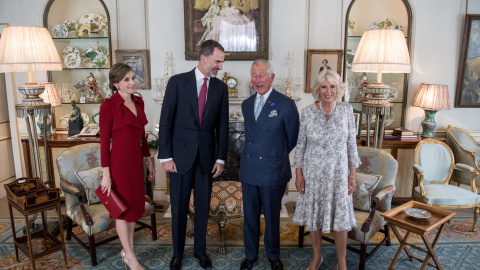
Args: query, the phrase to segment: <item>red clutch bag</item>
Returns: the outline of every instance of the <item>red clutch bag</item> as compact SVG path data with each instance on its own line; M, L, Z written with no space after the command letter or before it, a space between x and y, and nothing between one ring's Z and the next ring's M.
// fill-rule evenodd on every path
M103 193L101 189L101 185L99 188L97 188L95 192L99 198L102 203L108 211L111 216L116 219L117 218L127 210L127 206L123 203L113 190L111 190L110 194L111 195L107 197L107 192Z

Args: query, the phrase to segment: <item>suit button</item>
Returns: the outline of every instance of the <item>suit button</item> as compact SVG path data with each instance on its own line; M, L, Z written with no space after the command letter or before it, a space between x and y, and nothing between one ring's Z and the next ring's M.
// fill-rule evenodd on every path
M247 158L249 158L249 155L247 155Z
M252 142L249 142L249 144L252 144Z
M262 157L259 157L259 159L262 159Z

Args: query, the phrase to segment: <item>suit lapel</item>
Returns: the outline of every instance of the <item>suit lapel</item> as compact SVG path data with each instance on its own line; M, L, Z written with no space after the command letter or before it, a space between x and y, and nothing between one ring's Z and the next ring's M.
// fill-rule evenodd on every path
M278 105L277 100L277 96L278 98L276 91L273 89L267 100L264 105L257 120L253 130L253 136L251 137L254 137L264 124L267 120L272 110L276 110L276 109ZM254 121L254 116L253 119Z
M189 74L187 78L185 90L196 117L197 123L199 123L199 111L198 102L197 87L195 77L195 69L193 69Z

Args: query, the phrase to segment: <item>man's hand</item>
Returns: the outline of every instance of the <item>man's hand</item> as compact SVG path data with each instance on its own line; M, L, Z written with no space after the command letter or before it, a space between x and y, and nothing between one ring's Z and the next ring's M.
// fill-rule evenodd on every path
M176 173L177 171L176 166L173 160L168 160L170 161L163 162L162 165L163 169L168 172L174 172Z
M220 163L216 162L214 165L214 166L211 173L214 173L213 178L215 178L222 174L222 173L224 169L224 165Z

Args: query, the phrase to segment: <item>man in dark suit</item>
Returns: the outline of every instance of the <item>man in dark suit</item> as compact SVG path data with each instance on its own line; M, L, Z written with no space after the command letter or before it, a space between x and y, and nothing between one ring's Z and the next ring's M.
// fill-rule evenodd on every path
M199 259L201 268L212 268L212 263L206 253L206 233L208 216L212 185L212 179L220 175L224 169L224 164L227 157L228 139L228 90L226 85L216 77L224 61L224 49L217 41L207 40L202 43L199 50L200 59L197 67L189 72L176 75L170 78L162 107L159 129L159 151L158 156L163 167L170 175L170 194L172 214L172 234L174 250L172 259L170 263L170 269L181 269L181 263L184 251L188 207L192 188L194 189L195 211L195 229L194 256Z
M265 60L256 60L251 66L251 84L256 93L242 103L242 109L245 125L245 142L241 158L240 179L242 184L244 215L244 247L246 257L241 264L240 270L253 269L253 264L258 258L260 230L260 218L262 207L266 225L264 240L266 252L273 270L283 269L283 265L280 259L280 232L279 234L281 201L287 185L292 176L290 167L289 154L296 146L299 129L299 116L297 108L293 100L273 89L272 84L274 75L271 64Z

